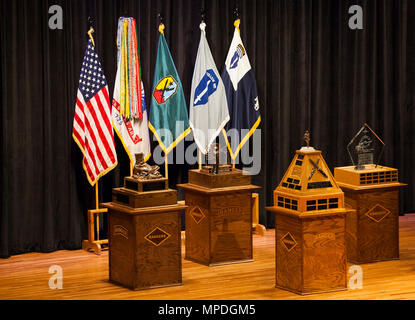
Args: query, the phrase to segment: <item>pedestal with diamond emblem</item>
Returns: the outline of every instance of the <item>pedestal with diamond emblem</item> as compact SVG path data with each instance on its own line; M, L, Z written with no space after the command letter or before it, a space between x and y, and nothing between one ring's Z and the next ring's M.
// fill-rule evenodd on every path
M276 287L302 295L343 290L347 290L347 282L345 232L345 217L347 212L343 209L325 210L325 212L299 213L287 209L275 207L266 208L275 214L276 278Z
M186 242L185 259L210 266L224 264L246 262L252 261L253 257L252 250L252 192L260 188L250 184L250 176L242 174L241 170L233 170L214 175L205 170L189 170L189 184L176 185L185 190L185 202L188 207L185 218L186 232Z
M347 283L345 231L345 220L350 210L344 208L344 195L335 180L323 158L321 152L311 147L304 147L297 151L281 182L274 191L274 207L265 208L275 214L276 271L276 287L300 294L311 294L343 290L347 290Z
M167 178L143 181L129 177L124 180L124 187L113 189L113 202L101 204L109 209L108 216L109 262L109 277L112 282L137 290L178 285L182 285L181 242L181 225L180 212L188 206L177 204L177 191L168 188Z
M341 167L335 168L334 173L335 178L345 195L345 203L347 207L355 209L347 218L346 223L346 240L348 259L350 262L359 264L380 261L399 259L399 189L407 184L398 182L398 170L396 169L372 164L366 166L361 170L355 170L355 166Z

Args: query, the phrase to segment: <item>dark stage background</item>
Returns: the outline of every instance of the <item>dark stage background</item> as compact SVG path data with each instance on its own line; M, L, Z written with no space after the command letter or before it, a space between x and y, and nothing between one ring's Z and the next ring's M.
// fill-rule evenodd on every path
M0 257L31 251L46 252L61 249L78 249L87 235L87 209L94 207L94 189L89 186L81 165L82 155L71 137L75 100L81 64L87 39L87 16L93 16L96 31L94 35L99 55L112 93L116 70L116 31L118 16L133 16L137 21L140 41L142 70L146 96L150 96L156 54L158 13L162 13L166 27L165 34L183 85L186 97L189 102L191 81L200 34L199 27L202 2L191 0L139 1L85 0L73 1L7 0L0 3L1 64L1 172ZM415 208L414 164L415 160L415 31L415 1L383 0L352 1L332 0L303 0L257 1L238 1L241 20L241 34L257 79L262 117L262 169L260 174L252 178L253 182L263 187L260 193L261 210L260 222L268 227L273 226L273 217L266 214L263 206L272 204L272 194L297 149L302 145L302 135L307 128L311 131L312 145L321 150L330 168L350 164L345 147L365 121L381 136L387 145L381 164L399 168L401 181L410 184L402 193L401 206L404 212L413 212ZM207 1L205 5L208 40L219 71L223 66L233 33L233 10L237 1ZM127 156L117 138L119 166L100 181L100 201L110 201L112 188L120 185L123 177L129 173ZM362 5L364 12L364 30L351 30L348 26L348 8L355 4ZM62 5L64 19L63 30L49 30L48 25L48 7L55 4ZM187 180L188 165L171 165L169 169L172 187Z

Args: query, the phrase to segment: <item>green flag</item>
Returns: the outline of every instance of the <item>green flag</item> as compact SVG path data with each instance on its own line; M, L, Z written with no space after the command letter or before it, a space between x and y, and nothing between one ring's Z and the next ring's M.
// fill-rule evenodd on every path
M187 108L181 82L179 77L163 33L160 33L158 45L151 100L149 128L156 137L163 151L167 154L190 132L189 122Z

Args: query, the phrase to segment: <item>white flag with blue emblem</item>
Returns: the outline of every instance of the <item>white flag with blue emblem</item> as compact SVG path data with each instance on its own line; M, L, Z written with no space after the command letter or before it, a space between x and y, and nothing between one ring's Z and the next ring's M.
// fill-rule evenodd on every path
M255 76L250 64L246 50L242 42L239 31L239 26L240 20L235 20L235 31L225 63L225 67L222 73L222 78L226 92L230 116L230 120L223 132L231 156L234 161L241 149L259 125L261 121L261 117Z
M202 153L206 154L210 145L214 142L216 138L229 120L229 114L225 89L222 81L217 69L206 38L205 28L207 24L203 23L200 25L201 35L192 81L190 107L189 123L192 130L195 141L199 149Z

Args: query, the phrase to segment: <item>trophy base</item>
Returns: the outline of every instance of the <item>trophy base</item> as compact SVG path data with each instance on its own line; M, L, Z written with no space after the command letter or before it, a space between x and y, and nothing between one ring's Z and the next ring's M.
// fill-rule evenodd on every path
M355 166L338 167L334 169L334 176L336 180L340 187L349 186L353 189L354 188L364 188L372 186L391 186L399 184L398 177L398 170L394 168L391 168L379 165L371 164L366 164L363 169L357 170Z
M112 199L114 203L134 208L138 208L177 204L177 191L169 188L167 178L153 179L139 179L132 177L124 177L124 187L114 188L112 192Z
M188 180L189 184L197 185L208 188L218 188L248 185L251 183L251 179L250 175L246 174L241 170L237 169L231 169L231 171L222 171L218 174L214 174L203 168L200 170L189 170L188 175Z
M125 177L124 180L124 188L134 191L141 192L154 191L159 190L168 189L168 179L166 178L152 179L139 179L132 177Z
M232 171L232 166L230 165L220 164L216 169L214 165L207 165L202 167L201 171L211 174L220 174L224 172L228 172ZM218 170L217 171L217 172L214 171Z

